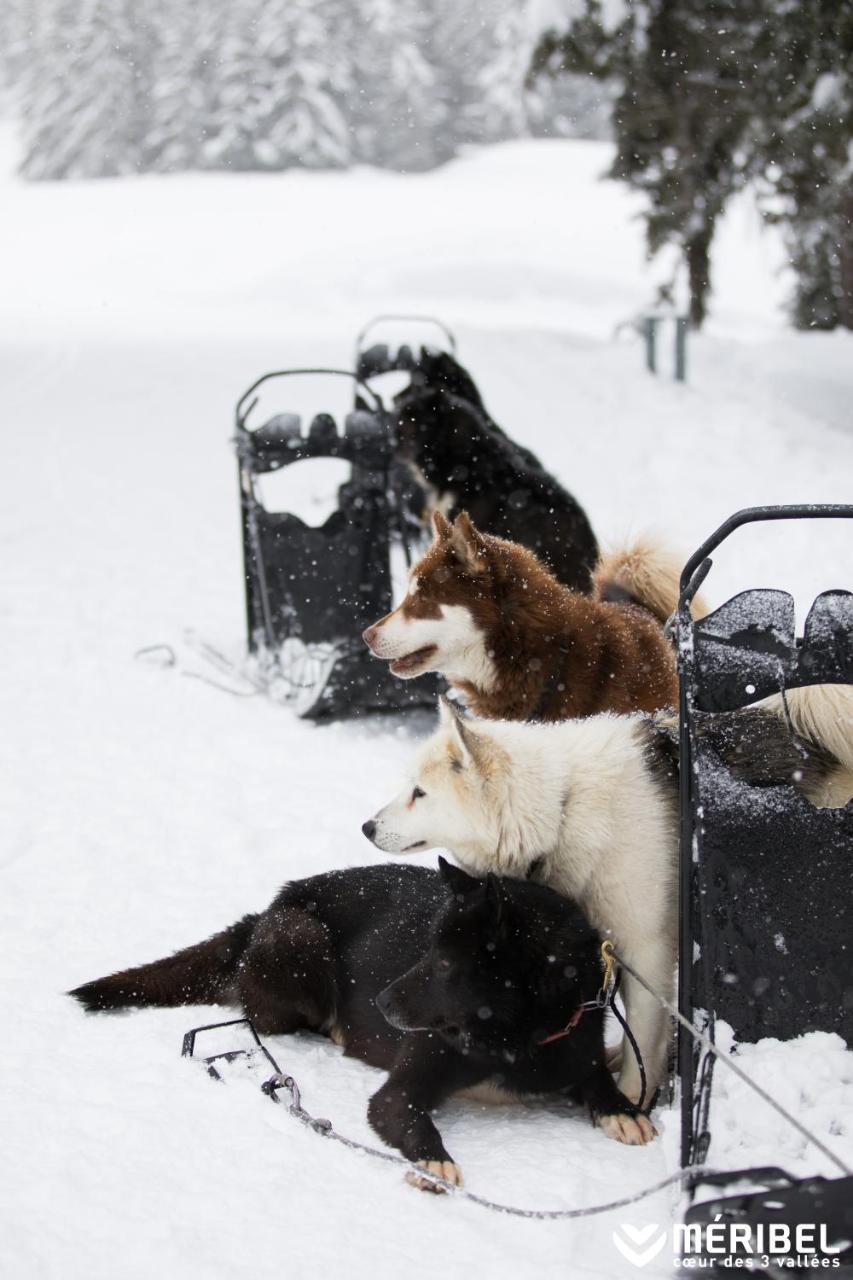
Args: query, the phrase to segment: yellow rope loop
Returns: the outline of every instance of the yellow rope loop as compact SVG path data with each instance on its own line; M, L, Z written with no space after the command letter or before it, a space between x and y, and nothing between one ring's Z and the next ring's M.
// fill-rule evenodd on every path
M606 940L602 942L600 951L602 962L604 966L604 973L601 987L599 995L599 1000L604 1000L609 994L613 977L613 970L615 962L615 956L612 941Z

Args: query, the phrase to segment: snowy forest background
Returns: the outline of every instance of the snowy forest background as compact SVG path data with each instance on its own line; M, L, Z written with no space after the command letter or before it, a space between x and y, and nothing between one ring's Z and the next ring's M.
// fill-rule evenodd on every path
M793 321L802 328L853 327L853 0L564 0L145 0L3 0L0 10L0 96L22 125L22 175L33 180L105 177L151 171L329 169L365 164L402 172L429 170L457 156L463 148L527 136L615 137L616 155L609 175L643 192L648 251L676 244L687 283L691 321L698 328L706 316L711 285L711 247L716 226L731 197L749 187L767 220L784 226L797 286L791 305Z
M280 170L292 167L336 168L363 163L404 171L431 169L453 157L465 143L486 144L532 133L604 136L608 128L608 91L582 75L525 86L535 42L535 18L521 0L145 0L13 0L7 9L4 77L20 101L25 133L24 174L31 178L98 177L145 171L170 172L189 169Z

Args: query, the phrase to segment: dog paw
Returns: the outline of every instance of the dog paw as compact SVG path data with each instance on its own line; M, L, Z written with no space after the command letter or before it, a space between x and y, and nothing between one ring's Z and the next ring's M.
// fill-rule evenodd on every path
M419 1161L417 1165L428 1173L441 1178L455 1186L464 1185L461 1170L457 1164L449 1159L445 1161ZM409 1171L406 1175L406 1181L418 1189L436 1194L444 1194L447 1188L426 1178L421 1177L413 1171Z
M649 1118L641 1113L633 1117L626 1114L615 1114L598 1117L598 1124L607 1136L626 1145L645 1145L653 1140L657 1135L657 1131Z

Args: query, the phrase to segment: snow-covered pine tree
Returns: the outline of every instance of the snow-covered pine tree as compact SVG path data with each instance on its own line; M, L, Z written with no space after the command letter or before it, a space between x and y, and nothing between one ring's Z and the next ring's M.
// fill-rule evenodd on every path
M434 0L424 11L422 49L435 74L433 90L436 110L444 116L444 126L434 148L438 164L454 155L461 144L481 141L484 120L480 108L481 88L479 80L483 67L493 57L493 43L488 21L494 0L473 0L463 5L454 0Z
M0 7L0 110L5 114L6 106L12 99L13 89L18 80L22 62L26 49L26 21L24 15L22 0L6 0Z
M446 110L437 91L437 71L424 54L428 14L421 0L361 0L357 8L352 8L348 43L353 57L351 85L344 108L353 136L354 158L359 161L400 171L423 170L436 164L436 139L443 137L447 124Z
M751 0L650 0L643 12L636 6L626 36L640 56L624 58L625 86L615 105L618 149L612 172L646 193L649 203L646 225L650 253L673 240L680 242L688 274L690 322L698 328L705 319L711 284L710 248L718 220L730 196L744 184L744 158L738 149L752 110L742 73L744 49L749 42Z
M132 0L33 0L26 72L22 78L23 174L38 179L99 177L136 171L140 167L147 116L147 63L151 34L143 13L135 8Z
M285 169L290 167L325 168L345 166L351 159L351 135L341 106L350 90L350 61L338 42L340 7L347 0L266 0L260 10L256 26L254 89L257 105L256 127L252 148L256 168Z
M515 0L481 0L479 7L482 19L482 28L480 64L476 71L466 121L474 139L482 143L492 143L522 136L529 131L529 115L525 82L533 50L528 19L524 7Z
M204 149L213 130L219 98L225 82L222 64L227 42L227 24L244 15L247 0L203 0L148 0L147 6L154 33L154 54L150 90L150 117L145 137L143 163L145 168L171 173L204 166Z
M647 196L646 235L651 254L670 241L680 244L689 277L691 322L698 327L705 317L710 286L710 247L716 223L730 195L744 183L745 157L740 146L752 110L744 75L745 55L760 26L762 0L628 0L615 27L606 25L601 0L587 0L586 8L565 33L548 32L540 42L533 63L534 72L558 74L566 70L615 80L621 86L613 108L617 153L610 174L643 192Z
M516 0L477 0L464 4L449 0L360 0L356 13L356 97L359 155L381 165L404 169L432 167L451 158L464 143L496 141L526 132L524 81L530 53L523 8ZM368 148L362 144L365 138L373 140Z
M23 150L22 173L29 178L55 178L67 176L73 160L65 145L68 124L66 96L69 82L73 79L78 41L80 37L78 7L74 0L34 0L28 37L26 61L18 83Z
M787 226L792 264L798 279L793 317L805 327L853 326L853 101L853 7L829 0L800 5L796 0L626 0L625 15L615 28L606 26L600 0L587 0L585 10L564 33L548 32L539 43L533 62L533 72L582 71L620 83L613 117L618 147L612 173L647 194L646 235L651 252L667 242L679 243L688 266L693 323L703 320L710 284L710 247L716 223L730 195L752 181L773 198L765 202L768 217Z
M752 131L753 165L769 198L766 203L768 218L783 224L797 281L791 314L798 327L830 329L839 324L853 329L853 68L853 7L828 0L816 0L810 5L783 4L774 6L773 22L768 21L755 90L758 97L755 126Z
M260 46L259 25L264 0L216 0L217 14L212 13L213 0L206 0L211 48L207 58L205 121L203 127L204 138L201 150L201 167L249 170L260 167L255 151L255 145L260 135L262 105L268 97L272 72Z
M477 0L462 6L455 0L151 0L143 5L134 0L8 0L27 9L26 73L22 107L25 141L24 173L32 177L89 177L150 169L173 171L194 167L237 169L340 166L358 160L398 169L426 169L451 158L464 142L485 142L516 135L525 129L522 79L525 50L520 0Z

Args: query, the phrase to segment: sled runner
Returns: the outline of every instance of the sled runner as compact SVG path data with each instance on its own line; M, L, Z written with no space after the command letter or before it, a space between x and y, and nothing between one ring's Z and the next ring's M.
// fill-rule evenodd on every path
M239 472L248 644L259 670L304 717L319 718L434 704L434 683L409 684L393 679L385 665L372 660L361 639L361 630L392 607L391 555L393 549L408 546L403 494L394 471L393 444L389 419L377 394L354 374L336 370L282 370L262 375L237 403L235 443ZM298 462L321 458L336 458L351 464L351 478L337 489L337 508L320 527L311 527L293 513L268 510L260 497L258 478ZM318 412L304 430L299 415L282 411L257 426L249 424L262 385L306 374L319 374L354 379L362 406L348 413L341 428L330 413Z
M697 728L701 717L737 709L772 695L808 686L853 684L853 592L836 588L821 593L810 607L801 638L796 636L793 598L783 589L758 589L742 592L700 621L692 620L688 606L711 567L710 554L737 528L765 520L853 518L853 506L754 507L734 514L692 555L682 574L677 626L680 683L681 891L679 1005L682 1014L713 1041L716 1019L725 1019L741 1042L772 1036L786 1041L810 1030L834 1031L853 1042L853 951L850 946L851 854L853 847L853 802L842 808L816 808L791 786L757 786L734 778ZM771 1204L782 1204L784 1222L814 1222L819 1200L839 1237L853 1238L851 1180L841 1193L832 1181L788 1179L779 1194L758 1190L695 1205L687 1221L708 1225L719 1212L725 1221L752 1222ZM715 1059L682 1033L679 1051L683 1165L703 1165L711 1147L710 1109ZM775 1186L764 1170L733 1172L729 1180Z

